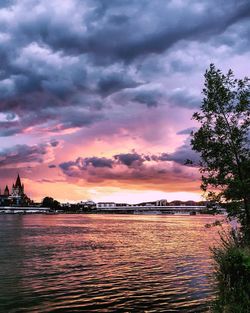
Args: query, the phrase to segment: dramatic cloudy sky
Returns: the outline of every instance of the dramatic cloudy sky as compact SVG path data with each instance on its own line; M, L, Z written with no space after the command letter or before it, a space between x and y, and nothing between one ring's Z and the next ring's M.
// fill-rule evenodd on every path
M0 11L0 184L2 189L5 183L11 183L19 171L25 184L27 195L39 201L44 195L50 195L62 201L92 199L97 201L108 200L134 202L159 198L176 199L200 199L199 174L195 168L183 165L187 158L198 158L189 148L189 133L196 126L191 119L192 113L199 109L204 70L213 62L225 72L232 67L237 77L250 76L250 2L246 0L65 0L0 0Z

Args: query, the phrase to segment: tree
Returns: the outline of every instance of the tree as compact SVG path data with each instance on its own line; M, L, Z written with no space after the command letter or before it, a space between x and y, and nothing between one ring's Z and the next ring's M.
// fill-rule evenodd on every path
M51 209L58 209L60 207L60 203L56 200L55 200L51 197L45 197L42 201L41 206L44 207L49 207Z
M249 129L250 123L250 87L248 78L240 79L235 79L233 72L231 70L225 75L212 64L205 74L205 83L203 91L204 97L201 106L200 112L194 113L193 119L200 123L200 127L197 131L192 133L192 137L191 144L193 149L199 153L201 158L200 164L200 171L202 175L202 182L201 187L209 199L223 202L228 204L227 209L229 214L238 217L241 223L243 232L249 243L250 241L250 142L250 133Z

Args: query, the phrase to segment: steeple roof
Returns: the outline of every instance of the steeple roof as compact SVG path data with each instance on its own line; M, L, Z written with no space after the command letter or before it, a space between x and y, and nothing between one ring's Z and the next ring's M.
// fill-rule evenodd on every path
M4 192L4 196L7 196L8 198L9 194L9 189L7 185L6 186Z
M20 189L22 187L20 178L19 174L18 174L15 185L15 188L19 187Z

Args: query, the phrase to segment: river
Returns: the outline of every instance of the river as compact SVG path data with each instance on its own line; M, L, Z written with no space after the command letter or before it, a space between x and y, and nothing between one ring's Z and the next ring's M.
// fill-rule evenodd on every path
M218 242L218 227L207 228L203 226L221 217L199 215L195 216L149 215L47 215L37 215L0 215L0 312L147 312L208 312L209 303L213 296L212 280L211 276L213 268L209 247Z

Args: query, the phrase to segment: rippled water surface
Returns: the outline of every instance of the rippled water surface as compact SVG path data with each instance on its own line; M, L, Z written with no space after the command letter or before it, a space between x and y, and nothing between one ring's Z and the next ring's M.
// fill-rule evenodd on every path
M212 272L212 262L210 258L209 246L218 240L217 228L204 228L205 224L214 221L215 217L205 216L100 215L0 215L0 312L208 312L208 302L212 295L211 280L207 275Z

